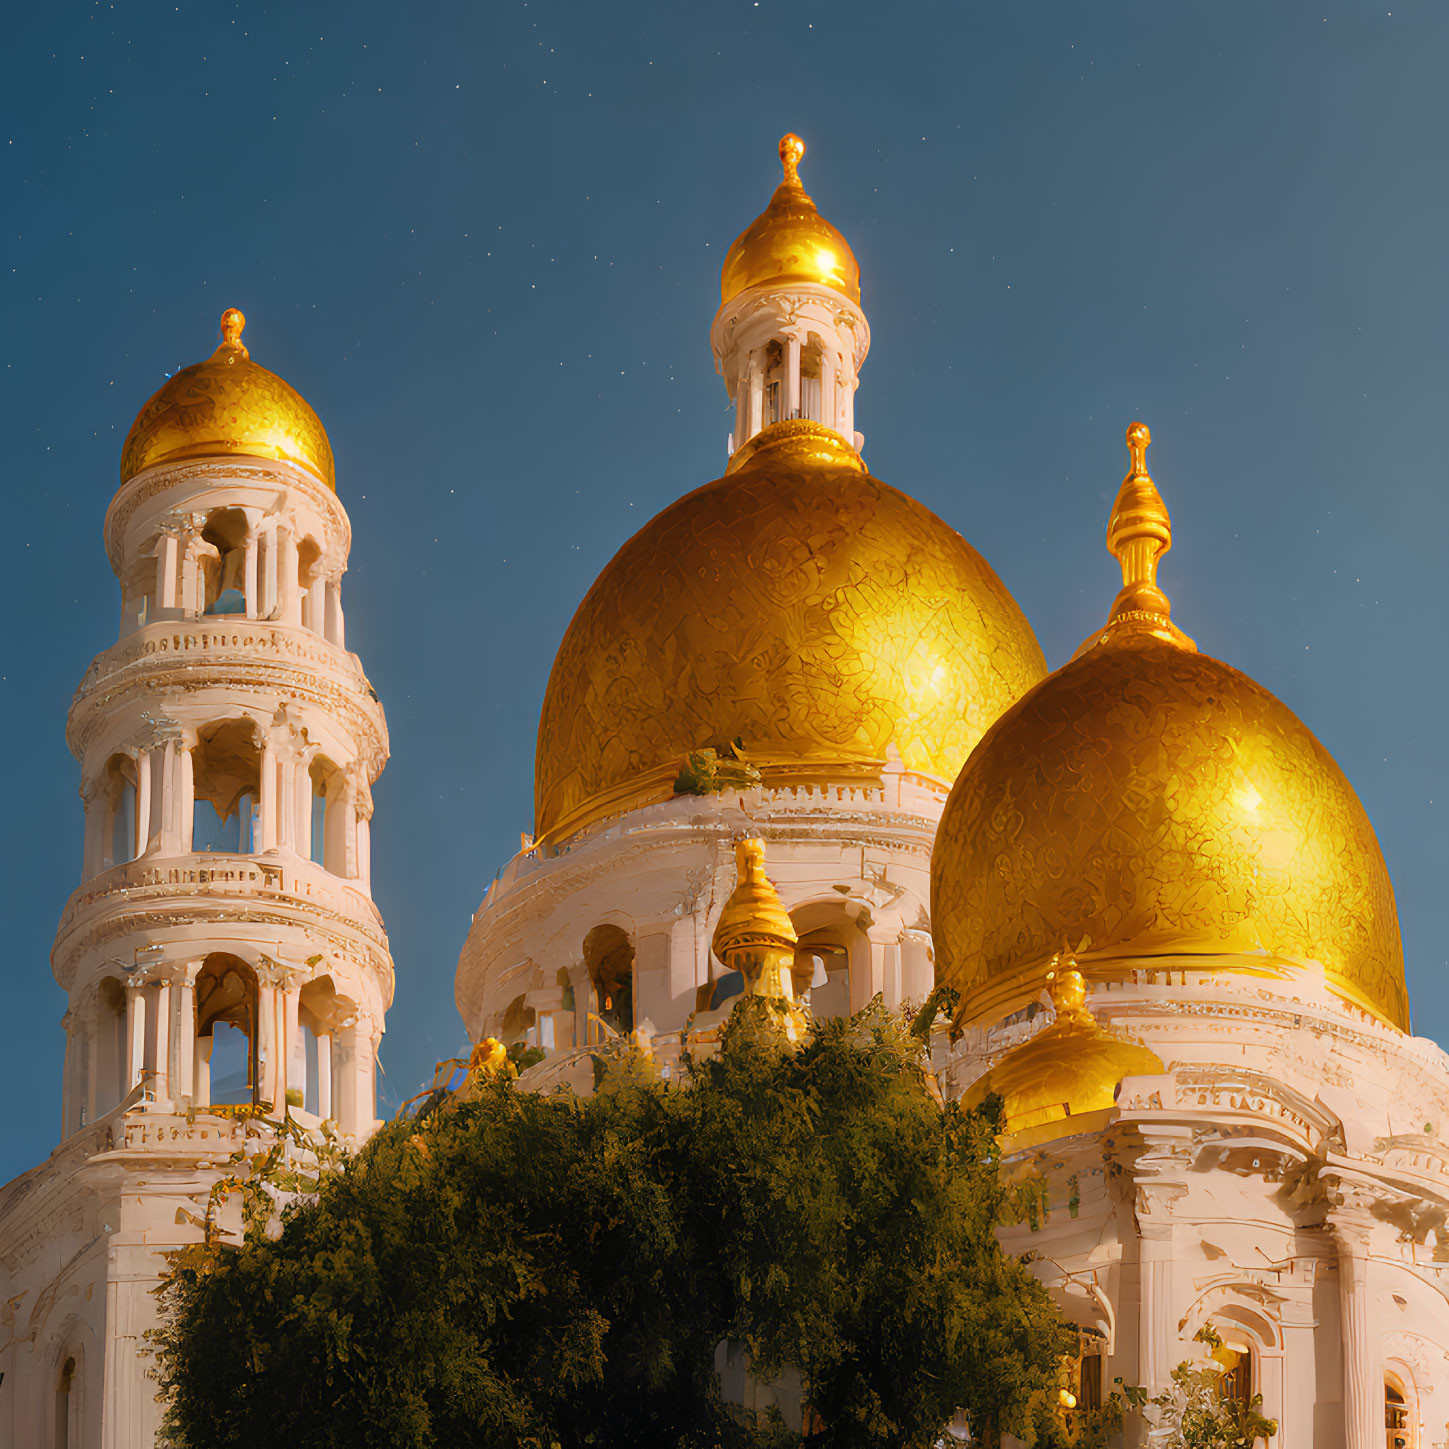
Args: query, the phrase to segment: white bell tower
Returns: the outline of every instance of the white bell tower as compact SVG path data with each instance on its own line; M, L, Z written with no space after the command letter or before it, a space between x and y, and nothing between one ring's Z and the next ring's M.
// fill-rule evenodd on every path
M139 1351L167 1249L196 1237L193 1222L232 1153L282 1116L360 1141L375 1129L375 1058L394 984L388 941L369 889L371 789L389 754L383 711L344 635L340 588L350 546L350 521L335 493L330 445L314 412L285 382L250 360L234 309L222 317L223 342L211 358L177 374L143 407L123 450L120 486L105 517L105 549L122 588L119 639L88 667L70 707L66 739L80 763L85 826L81 882L64 909L52 954L53 974L68 996L60 1147L0 1201L0 1289L30 1324L30 1336L0 1355L13 1432L0 1402L0 1442L50 1444L66 1421L65 1446L150 1449L160 1413Z

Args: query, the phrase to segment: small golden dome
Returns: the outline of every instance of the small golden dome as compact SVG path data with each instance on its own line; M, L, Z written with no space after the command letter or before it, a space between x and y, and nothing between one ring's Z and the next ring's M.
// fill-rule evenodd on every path
M121 454L120 479L122 484L153 465L193 458L243 455L281 460L303 467L335 491L335 468L330 444L322 424L306 401L284 380L252 361L240 337L246 320L241 311L231 307L221 317L222 343L208 360L184 368L171 377L141 409L127 437Z
M727 756L734 741L767 785L858 779L877 782L892 750L907 769L950 782L991 721L1046 671L1040 647L1014 600L978 552L924 506L870 475L846 440L815 422L794 419L764 429L738 467L666 508L618 551L577 610L556 657L541 713L536 760L537 834L555 842L597 819L670 797L686 755L712 747Z
M1073 945L1093 977L1153 955L1235 957L1241 969L1272 968L1275 961L1321 964L1333 989L1407 1030L1408 1008L1398 924L1389 876L1370 822L1351 786L1325 748L1281 701L1229 665L1200 654L1174 624L1155 577L1157 560L1170 544L1168 517L1142 462L1146 429L1130 445L1135 461L1114 509L1109 545L1122 563L1124 585L1106 626L1069 662L1019 700L987 733L956 781L939 829L932 861L932 914L940 978L961 991L960 1023L1005 1013L1029 998L1043 964L1064 942Z
M1117 1088L1126 1076L1161 1074L1166 1069L1161 1059L1147 1048L1105 1030L1092 1017L1085 1004L1085 982L1069 952L1055 958L1048 974L1048 986L1057 1019L997 1063L963 1095L962 1104L969 1111L993 1093L1003 1098L1003 1136L1012 1138L1012 1148L1025 1148L1079 1132L1094 1131L1105 1122L1102 1116L1114 1106Z
M828 286L860 303L860 268L846 240L819 212L799 181L798 165L806 150L803 140L791 134L783 137L778 148L785 175L766 209L732 245L724 261L721 276L722 302L728 302L752 286L806 282Z
M798 938L790 918L773 883L764 872L765 845L762 839L750 838L736 842L737 885L725 905L712 937L712 950L723 964L732 965L730 958L735 952L777 947L793 954Z

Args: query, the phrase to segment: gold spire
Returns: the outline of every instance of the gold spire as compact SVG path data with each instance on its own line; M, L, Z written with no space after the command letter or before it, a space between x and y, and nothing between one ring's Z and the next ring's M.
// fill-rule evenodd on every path
M712 938L712 950L728 970L739 971L744 979L745 993L793 1000L791 969L798 938L776 888L764 872L765 845L763 839L749 838L736 842L736 859L738 882L722 912Z
M248 350L241 341L241 335L246 325L246 318L238 308L229 308L223 312L220 321L220 328L223 340L221 349L237 352L244 358L249 356Z
M1120 487L1106 528L1106 547L1120 565L1123 585L1113 603L1105 630L1089 639L1077 653L1099 644L1129 636L1149 635L1195 652L1196 644L1171 621L1171 602L1156 582L1159 559L1170 550L1172 541L1171 519L1167 508L1146 468L1146 450L1152 441L1149 428L1138 420L1125 431L1131 467Z
M787 133L779 142L779 153L784 171L783 185L801 188L801 183L798 172L798 164L805 156L807 149L805 142L794 133Z

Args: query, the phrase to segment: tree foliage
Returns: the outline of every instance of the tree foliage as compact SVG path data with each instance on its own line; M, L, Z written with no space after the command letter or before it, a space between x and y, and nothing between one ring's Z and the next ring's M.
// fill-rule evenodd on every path
M761 1449L802 1442L778 1418L754 1417L723 1401L714 1363L722 1341L744 1348L759 1378L798 1372L808 1401L806 1444L822 1449L933 1445L958 1407L987 1445L1009 1431L1029 1445L1057 1443L1060 1359L1075 1343L1026 1265L1001 1253L993 1230L1002 1207L992 1102L973 1115L936 1100L916 1038L877 1005L851 1019L820 1023L805 1046L791 1050L750 998L734 1013L717 1057L690 1067L686 1086L663 1083L646 1058L625 1053L609 1064L593 1097L522 1092L507 1079L479 1080L388 1125L268 1231L255 1222L240 1245L213 1241L179 1255L163 1291L165 1322L154 1343L172 1449L284 1443L293 1449L613 1445Z

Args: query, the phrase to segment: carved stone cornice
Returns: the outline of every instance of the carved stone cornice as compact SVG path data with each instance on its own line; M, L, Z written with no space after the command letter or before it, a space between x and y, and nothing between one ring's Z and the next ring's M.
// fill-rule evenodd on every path
M197 481L210 482L219 488L231 486L269 488L297 493L322 515L326 523L325 553L345 559L351 547L350 521L337 495L303 469L293 468L284 463L238 458L210 462L184 461L154 467L136 475L118 490L107 512L104 528L105 547L112 567L119 577L125 562L120 547L135 512L151 500L171 490ZM183 514L192 510L172 510Z
M224 687L240 697L268 695L300 709L321 708L353 736L375 779L387 759L389 744L383 710L354 656L299 626L221 616L193 621L151 624L93 660L75 693L67 723L67 744L82 759L93 737L106 724L113 708L130 706L136 699Z

